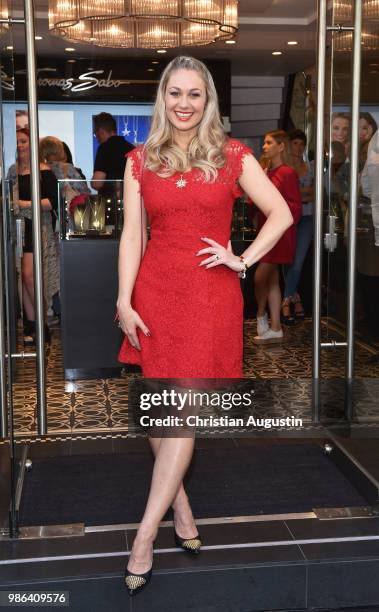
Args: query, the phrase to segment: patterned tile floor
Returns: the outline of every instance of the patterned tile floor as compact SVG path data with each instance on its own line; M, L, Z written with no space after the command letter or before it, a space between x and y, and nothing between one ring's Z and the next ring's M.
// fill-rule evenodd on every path
M137 375L124 373L121 378L89 380L70 382L63 379L59 330L55 329L52 334L52 341L47 357L47 385L48 427L50 439L84 438L135 435L128 423L128 384ZM309 319L292 328L287 328L285 341L280 345L269 347L257 347L252 344L255 333L255 322L248 320L245 324L244 372L246 377L277 382L275 394L287 399L288 405L301 407L310 398L311 376L312 323ZM18 368L14 391L14 432L20 442L38 439L36 427L36 414L35 367L34 360L25 360ZM379 391L379 366L375 348L358 341L356 353L356 376L365 385L364 392L359 390L360 403L359 408L363 414L369 415L379 422L378 413L374 408ZM337 386L343 383L345 364L346 348L323 349L322 356L322 378L329 382L335 398ZM323 341L344 340L337 326L323 321L322 328Z

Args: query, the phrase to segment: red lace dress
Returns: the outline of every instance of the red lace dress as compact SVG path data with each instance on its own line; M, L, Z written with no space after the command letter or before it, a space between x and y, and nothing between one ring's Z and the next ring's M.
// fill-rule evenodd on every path
M168 178L163 178L145 168L141 176L141 146L128 153L132 161L132 172L136 180L141 181L141 191L150 224L151 236L139 269L132 297L132 305L152 333L149 338L138 330L141 351L132 348L125 336L119 355L119 361L141 365L144 377L155 378L237 378L242 376L243 328L243 302L237 273L222 265L207 270L198 265L205 256L196 257L196 252L210 245L200 240L201 236L211 238L226 247L230 237L233 202L242 193L237 181L242 172L242 159L252 151L237 140L230 139L225 147L227 162L219 172L215 183L206 183L199 169L194 168L183 175L178 173ZM186 184L180 188L177 183L182 175Z

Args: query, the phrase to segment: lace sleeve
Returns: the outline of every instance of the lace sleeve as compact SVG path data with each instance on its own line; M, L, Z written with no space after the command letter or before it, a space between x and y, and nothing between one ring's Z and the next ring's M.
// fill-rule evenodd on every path
M141 180L143 165L143 147L139 146L129 151L126 155L127 159L131 159L131 169L133 177L136 180L141 184Z
M243 196L244 192L238 182L243 170L243 160L246 155L252 155L253 153L252 149L236 139L230 139L227 146L227 155L230 174L233 182L232 188L233 196L236 198Z

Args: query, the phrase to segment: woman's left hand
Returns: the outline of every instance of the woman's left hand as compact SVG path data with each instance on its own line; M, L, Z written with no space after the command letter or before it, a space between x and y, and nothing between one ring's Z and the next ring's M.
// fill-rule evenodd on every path
M199 251L195 254L197 256L210 254L210 256L200 262L199 266L205 266L206 269L215 267L219 265L225 265L235 272L240 272L244 266L239 257L234 255L230 247L230 242L227 249L212 239L206 237L202 237L201 240L205 242L210 246Z

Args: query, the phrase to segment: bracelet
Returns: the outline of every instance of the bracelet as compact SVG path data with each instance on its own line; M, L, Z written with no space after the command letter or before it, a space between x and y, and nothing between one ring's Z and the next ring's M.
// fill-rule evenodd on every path
M239 258L244 267L238 274L239 278L244 279L246 278L246 274L248 267L246 262L243 256L241 255Z

